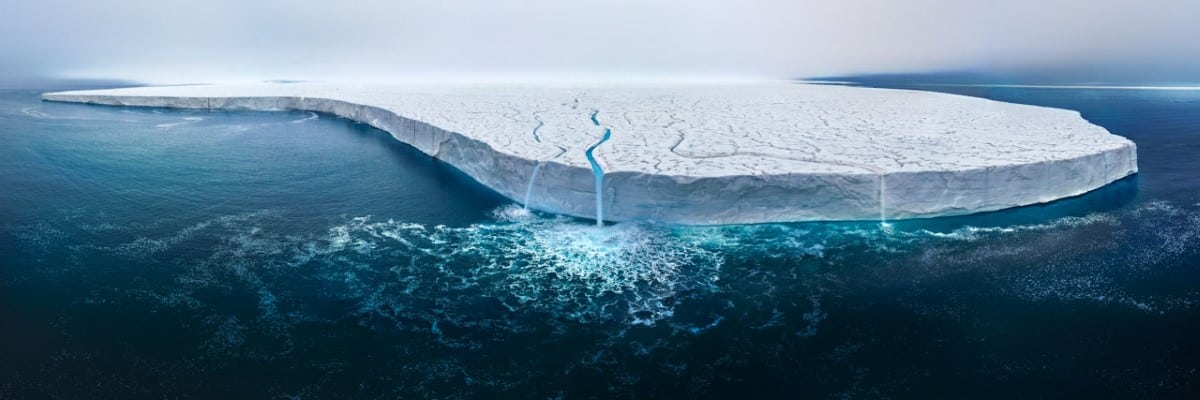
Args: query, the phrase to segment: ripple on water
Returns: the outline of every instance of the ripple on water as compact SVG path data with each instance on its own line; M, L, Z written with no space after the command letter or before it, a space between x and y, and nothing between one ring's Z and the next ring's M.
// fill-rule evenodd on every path
M1060 218L1037 224L990 227L965 226L946 231L920 229L881 231L876 224L774 224L714 227L673 227L625 223L599 228L581 221L528 212L515 205L500 207L493 222L462 227L432 226L363 216L349 218L320 232L281 232L282 215L267 211L217 217L169 230L170 221L131 226L98 214L71 211L62 222L3 227L28 251L51 257L61 250L56 244L80 231L108 242L69 246L66 252L78 267L46 270L57 274L90 272L79 268L107 256L119 262L173 266L138 274L161 273L169 280L131 280L125 294L169 308L210 314L213 337L205 347L226 352L267 336L287 343L296 325L306 321L336 322L350 317L367 327L427 335L446 347L472 349L514 335L549 328L558 333L569 331L564 323L615 327L617 335L631 328L663 326L677 335L696 336L729 326L754 330L788 329L797 339L815 336L838 307L835 300L868 286L931 282L965 271L981 272L991 287L976 288L994 295L1030 302L1051 300L1118 306L1153 314L1196 307L1199 292L1141 293L1122 282L1159 273L1154 265L1196 252L1200 238L1200 206L1181 207L1159 202L1121 211ZM962 306L914 302L922 313L964 313ZM329 298L346 307L326 307L311 299ZM233 299L253 298L240 306L218 303L228 300L213 293ZM107 304L102 293L90 295L95 304ZM659 348L650 340L645 349Z
M606 228L584 225L570 219L529 215L513 205L498 211L499 222L459 228L422 225L392 221L374 221L369 217L354 218L346 224L333 227L326 238L305 246L306 252L295 259L305 263L317 258L331 260L328 255L346 252L365 257L367 262L400 254L411 254L410 262L392 267L392 273L404 277L424 277L448 291L470 291L497 301L511 312L523 310L551 313L555 316L580 322L619 321L648 325L671 315L674 302L684 295L714 292L722 258L716 253L674 235L668 230L639 224L622 224ZM342 276L342 280L360 281L361 277ZM440 276L429 276L435 270Z

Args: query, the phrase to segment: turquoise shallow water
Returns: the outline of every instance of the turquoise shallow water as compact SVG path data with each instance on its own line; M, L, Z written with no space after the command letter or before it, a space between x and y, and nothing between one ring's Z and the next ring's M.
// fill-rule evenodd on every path
M816 223L688 228L625 223L599 228L591 221L532 214L372 128L328 116L305 113L205 112L40 103L37 90L0 92L0 397L200 398L589 397L1124 397L1195 398L1200 386L1200 158L1200 92L953 88L971 95L1080 110L1090 120L1138 143L1141 174L1084 196L1044 205L975 216L896 222L886 231L877 223Z

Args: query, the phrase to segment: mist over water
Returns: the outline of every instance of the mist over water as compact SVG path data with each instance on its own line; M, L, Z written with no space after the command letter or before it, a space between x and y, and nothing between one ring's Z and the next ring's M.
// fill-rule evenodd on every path
M951 88L967 94L1080 110L1084 117L1138 143L1141 174L1080 197L1039 206L966 217L892 221L885 231L877 221L694 227L623 223L597 228L592 221L529 212L373 128L328 116L305 113L214 112L102 107L38 102L36 91L0 93L0 253L0 397L367 397L726 397L730 396L920 398L991 394L1003 397L1189 397L1196 394L1200 300L1200 186L1193 156L1200 148L1200 92Z
M874 73L967 70L1001 71L1054 70L1081 81L1112 80L1115 75L1145 80L1200 79L1200 42L1185 39L1199 36L1200 3L1190 0L1097 1L1085 0L1021 0L1005 2L926 0L846 0L834 2L778 0L734 1L539 0L505 1L449 0L436 2L360 0L351 5L325 0L210 1L189 3L122 0L99 2L47 0L6 2L0 28L0 87L34 78L90 78L133 79L161 84L276 79L375 81L395 79L522 78L663 78L746 77L772 79Z

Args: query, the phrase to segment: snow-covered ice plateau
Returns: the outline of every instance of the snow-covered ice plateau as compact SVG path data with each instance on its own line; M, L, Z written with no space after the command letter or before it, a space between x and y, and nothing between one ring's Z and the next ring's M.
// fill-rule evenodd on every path
M1137 172L1136 144L1084 120L1078 112L930 92L779 82L644 84L376 84L279 83L167 86L46 93L44 100L114 105L224 110L306 110L336 115L377 127L402 142L458 168L482 184L535 210L611 221L653 221L684 224L720 224L792 221L901 219L966 214L1046 202L1087 192Z

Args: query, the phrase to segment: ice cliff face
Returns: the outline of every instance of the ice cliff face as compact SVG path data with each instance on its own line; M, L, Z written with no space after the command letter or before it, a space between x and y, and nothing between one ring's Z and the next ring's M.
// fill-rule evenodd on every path
M51 93L43 95L45 100L115 105L235 110L306 110L332 114L369 124L426 153L449 163L499 193L543 211L615 221L646 220L687 224L753 223L782 221L895 219L965 214L1044 202L1084 193L1137 172L1135 144L1083 120L1077 112L926 92L765 82L732 84L634 86L393 85L271 84L155 87Z

